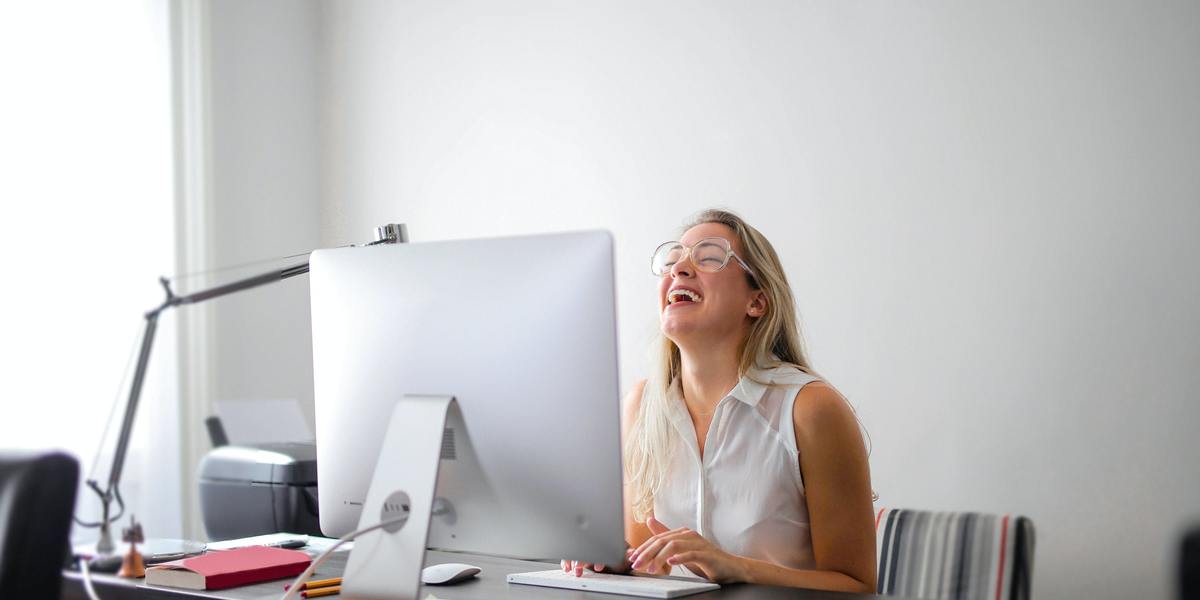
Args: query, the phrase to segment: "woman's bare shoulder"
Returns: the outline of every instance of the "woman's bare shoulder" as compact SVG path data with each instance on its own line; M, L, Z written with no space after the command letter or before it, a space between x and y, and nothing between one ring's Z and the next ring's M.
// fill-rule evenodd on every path
M646 379L641 379L636 381L632 389L623 400L621 414L622 434L624 438L627 435L639 412L642 398L646 384Z
M803 386L797 393L793 409L793 416L796 434L799 442L823 432L835 432L858 431L858 423L856 415L845 397L833 386L821 379Z
M641 402L647 382L647 379L639 379L634 384L630 391L625 397L623 401L623 411L627 416L631 416L637 412L640 407Z

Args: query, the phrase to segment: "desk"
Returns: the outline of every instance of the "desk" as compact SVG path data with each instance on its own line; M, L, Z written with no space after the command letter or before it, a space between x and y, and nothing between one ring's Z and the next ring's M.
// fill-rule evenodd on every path
M423 586L418 595L420 600L430 593L443 600L494 600L517 599L550 600L603 600L629 597L609 594L511 584L507 583L506 576L510 573L544 570L558 567L558 563L534 562L476 555L431 551L426 556L426 564L457 562L477 565L483 570L474 580L451 586ZM228 600L276 600L282 596L285 579L213 592L201 592L171 588L145 586L141 580L127 580L110 575L93 574L93 582L102 600L177 600L198 598ZM733 584L714 591L685 597L697 600L712 600L718 598L725 600L855 600L882 599L895 600L895 597L818 591L759 585ZM64 575L62 600L87 600L80 572L66 571ZM318 569L314 579L341 576L349 552L337 552ZM342 596L330 596L330 600L336 600Z

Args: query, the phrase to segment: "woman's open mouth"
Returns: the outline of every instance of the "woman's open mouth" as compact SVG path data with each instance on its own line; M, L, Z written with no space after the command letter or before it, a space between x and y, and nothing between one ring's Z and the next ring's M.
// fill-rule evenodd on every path
M697 292L684 288L679 288L669 291L667 301L668 306L694 305L703 302L703 297Z

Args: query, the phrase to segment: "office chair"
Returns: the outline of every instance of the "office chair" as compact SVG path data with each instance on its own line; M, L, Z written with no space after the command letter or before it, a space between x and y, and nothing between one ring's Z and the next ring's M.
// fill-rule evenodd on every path
M937 512L882 508L876 514L877 552L878 556L877 593L915 598L947 598L959 600L1029 600L1034 546L1034 530L1032 522L1024 516L995 515L965 512Z
M1184 600L1195 600L1200 599L1200 523L1184 532L1180 550L1179 591L1179 599Z
M69 536L71 519L74 509L79 468L76 459L61 453L0 451L0 598L59 598L61 591L61 576L69 551Z

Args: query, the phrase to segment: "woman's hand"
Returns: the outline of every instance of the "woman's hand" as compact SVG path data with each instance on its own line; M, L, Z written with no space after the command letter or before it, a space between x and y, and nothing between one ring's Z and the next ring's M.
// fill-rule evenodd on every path
M652 574L668 574L672 565L683 565L696 574L718 583L729 583L745 580L743 558L724 551L692 530L686 528L670 529L652 517L645 522L654 535L632 552L631 560L633 569Z
M632 552L632 548L626 548L625 555L625 559L621 565L613 567L602 564L593 564L579 561L565 560L560 561L561 566L565 572L572 573L577 577L582 576L584 568L594 572L627 573L631 570L631 564L629 558Z

